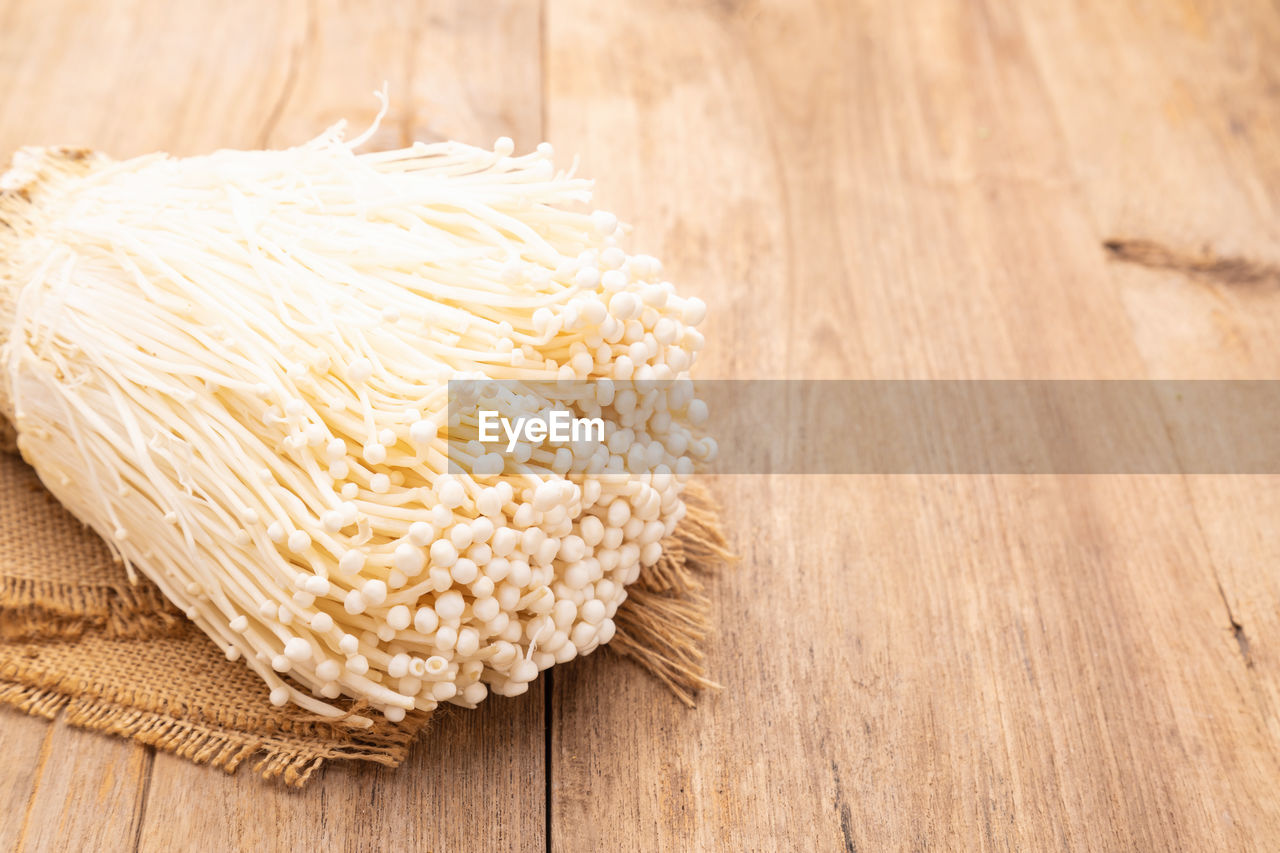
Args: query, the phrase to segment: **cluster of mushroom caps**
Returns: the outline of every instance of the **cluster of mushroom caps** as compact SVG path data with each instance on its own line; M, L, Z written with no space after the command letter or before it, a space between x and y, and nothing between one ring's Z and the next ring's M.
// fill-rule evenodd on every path
M231 151L180 159L158 155L119 162L49 150L25 151L0 198L0 218L10 225L0 319L10 319L0 403L19 431L19 447L60 501L104 536L128 567L147 576L234 660L241 659L267 683L271 702L334 717L348 713L338 697L361 700L393 722L446 701L472 707L489 693L520 695L542 670L608 644L628 585L662 556L662 543L685 514L681 491L697 462L716 453L713 440L698 434L706 412L687 379L701 347L704 303L678 294L654 257L624 252L617 218L590 208L591 183L554 169L549 145L517 157L508 138L488 150L450 142L357 156L337 128L306 145L282 151ZM480 442L475 407L494 398L528 415L558 407L605 423L603 440L502 448Z

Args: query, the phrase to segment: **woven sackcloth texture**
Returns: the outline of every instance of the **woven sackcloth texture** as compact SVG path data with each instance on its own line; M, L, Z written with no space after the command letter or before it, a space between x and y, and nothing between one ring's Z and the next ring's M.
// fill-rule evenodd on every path
M397 725L381 721L366 730L319 719L295 708L279 709L269 704L266 686L241 663L229 662L205 635L183 618L147 580L132 585L103 543L68 513L42 488L37 477L16 455L0 451L0 702L22 711L129 738L232 772L248 761L262 776L300 787L329 759L351 759L398 765L430 716L416 712ZM726 553L706 492L694 487L688 492L689 515L666 544L665 557L632 587L632 596L619 612L613 651L634 659L689 702L692 690L703 685L701 643L706 633L706 603L698 575ZM0 446L13 446L7 424L0 418Z

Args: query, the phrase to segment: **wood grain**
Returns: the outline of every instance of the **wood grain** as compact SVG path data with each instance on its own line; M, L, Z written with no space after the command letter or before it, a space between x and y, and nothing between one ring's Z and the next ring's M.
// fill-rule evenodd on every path
M1189 279L1108 265L1101 243L1118 232L1266 258L1274 252L1274 161L1251 163L1239 144L1215 145L1219 87L1232 78L1236 106L1258 115L1276 99L1262 72L1234 79L1228 34L1251 33L1244 50L1263 57L1276 12L1262 4L1172 13L1129 2L1017 13L1005 4L656 3L638 18L587 2L554 0L548 9L548 134L561 149L580 150L606 205L630 212L640 241L712 304L707 372L714 376L1115 378L1274 375L1272 295L1254 294L1250 308ZM740 570L717 588L719 638L711 658L727 690L688 713L643 684L612 685L608 662L588 661L557 673L553 718L553 844L557 848L845 849L1223 849L1264 846L1280 832L1280 815L1268 791L1280 768L1275 739L1275 674L1259 664L1275 643L1249 621L1244 654L1234 584L1248 584L1256 607L1275 612L1274 543L1267 520L1276 484L1250 478L1104 477L726 478L719 484L744 558ZM1195 72L1181 73L1168 49L1186 41L1167 16L1200 13L1223 33L1217 46L1197 45ZM1175 119L1157 107L1173 88L1192 94ZM1187 326L1224 327L1183 350ZM1274 130L1257 121L1249 131L1275 143ZM1231 355L1257 342L1252 365ZM1277 150L1254 141L1250 157Z
M1280 9L1264 0L1034 4L788 0L496 3L193 3L0 0L0 153L24 143L88 142L116 153L295 143L341 117L371 117L370 90L388 80L393 106L376 142L453 137L481 143L507 133L524 149L545 136L598 180L598 201L635 224L634 243L662 257L674 281L711 304L704 376L770 378L1270 378L1278 373L1280 289L1264 281L1247 287L1201 270L1112 262L1102 245L1111 239L1148 240L1172 256L1237 258L1265 267L1280 264ZM1280 480L1261 477L741 477L715 482L742 562L716 583L712 674L726 686L688 711L636 670L599 655L557 669L550 690L445 719L400 771L335 767L300 795L200 768L137 747L7 714L1 719L0 846L30 849L255 849L325 843L344 849L1268 849L1280 846L1280 542Z
M0 846L7 850L19 849L24 831L28 825L28 808L37 793L39 779L47 762L54 729L43 721L36 718L21 717L17 714L6 714L0 721L0 754L6 756L7 765L6 772L0 775L0 808L5 819L0 821Z
M423 850L544 850L545 783L542 688L537 684L528 694L511 701L488 703L478 712L450 711L436 721L400 768L342 765L330 767L302 793L248 779L240 781L163 753L157 755L145 809L149 817L140 833L138 850L163 852L186 848L196 838L202 850L296 850L319 845L345 851Z
M143 805L150 784L153 749L131 742L106 738L89 731L59 725L48 728L37 764L37 774L13 850L30 851L65 849L68 844L83 850L117 850L133 848L144 818Z

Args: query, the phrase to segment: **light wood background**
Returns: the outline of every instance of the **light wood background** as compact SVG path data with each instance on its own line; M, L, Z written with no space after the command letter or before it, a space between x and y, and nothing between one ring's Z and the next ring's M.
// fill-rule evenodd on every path
M1266 0L1079 0L1075 3L918 0L650 2L351 2L0 0L0 156L23 143L86 143L116 155L299 143L343 115L362 126L376 110L370 91L388 80L394 105L377 143L453 137L482 144L508 133L523 150L546 137L598 180L598 200L635 224L635 243L661 256L682 288L711 304L704 376L778 378L1273 378L1280 348L1280 6ZM726 687L689 712L634 668L600 655L557 670L524 697L449 716L397 771L334 767L302 794L200 768L140 746L8 713L0 715L0 849L164 851L186 849L492 850L1275 849L1280 846L1280 481L1261 477L863 477L731 477L715 482L742 564L717 582L711 671ZM1104 240L1154 240L1146 266L1109 260Z

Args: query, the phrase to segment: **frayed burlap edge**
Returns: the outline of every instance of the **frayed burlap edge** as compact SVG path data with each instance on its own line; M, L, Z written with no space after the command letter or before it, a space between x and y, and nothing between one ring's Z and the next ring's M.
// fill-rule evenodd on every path
M645 570L634 584L628 587L628 597L615 616L617 631L608 648L619 655L633 660L667 686L680 701L692 708L696 690L721 687L706 677L703 645L710 631L710 599L706 596L703 580L719 565L732 560L718 517L718 508L704 485L694 481L683 495L688 513L665 544L660 562Z
M371 735L357 735L345 742L333 743L227 729L137 709L87 697L73 697L60 691L0 680L0 704L54 721L60 715L68 725L131 739L192 761L233 773L248 759L256 758L252 769L266 780L279 780L292 787L302 787L326 761L336 759L368 761L390 766L400 765L414 739L426 724L420 719L416 728L388 728Z
M395 767L402 762L412 743L428 725L428 715L414 713L402 727L383 726L375 732L350 731L341 741L276 733L253 733L133 708L105 699L71 693L72 685L44 686L11 680L25 677L21 671L0 677L0 705L52 720L60 716L70 725L131 739L232 774L254 756L253 770L267 780L278 780L292 787L303 787L326 761L336 759L368 761ZM720 687L706 677L702 645L710 632L709 605L702 580L730 557L713 500L704 486L693 482L685 493L687 515L664 545L663 557L628 588L628 598L616 615L617 632L607 649L636 663L663 682L681 702L692 706L696 690ZM66 585L12 584L0 589L0 607L16 606L6 612L6 623L20 624L9 616L28 614L22 631L43 626L47 636L75 636L87 629L131 630L124 620L172 612L167 602L144 595L130 597L131 587L111 586L87 591L68 589ZM101 623L81 617L80 604L105 614Z
M0 610L6 615L0 626L0 640L12 641L30 638L73 639L87 630L103 632L106 636L122 638L143 638L169 634L181 628L181 616L153 585L133 585L125 581L115 584L83 585L9 576L0 578Z

